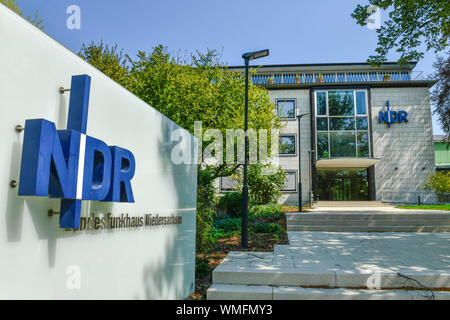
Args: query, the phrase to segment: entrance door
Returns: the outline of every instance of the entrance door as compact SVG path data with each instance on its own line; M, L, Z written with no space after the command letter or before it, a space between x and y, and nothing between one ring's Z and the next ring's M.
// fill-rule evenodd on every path
M346 169L342 170L336 169L331 170L317 170L318 184L318 201L365 201L369 200L368 181L367 170Z
M329 199L332 201L349 201L356 200L355 193L353 188L354 184L352 182L353 179L349 178L337 178L329 180Z

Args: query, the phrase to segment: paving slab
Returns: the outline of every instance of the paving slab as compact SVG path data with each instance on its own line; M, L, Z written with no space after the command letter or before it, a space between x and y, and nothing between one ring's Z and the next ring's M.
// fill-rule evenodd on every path
M230 252L224 260L213 272L213 283L235 285L300 286L320 286L350 288L365 287L369 284L383 288L397 288L401 287L420 288L450 288L450 233L385 233L329 232L294 232L288 232L289 246L276 246L273 252Z
M392 272L408 273L432 271L437 271L445 274L450 272L450 233L444 233L361 233L353 232L349 233L341 232L294 232L288 232L289 243L294 257L306 253L321 262L323 266L327 265L331 267L332 261L339 265L340 270L369 270L374 267L387 268Z
M310 288L287 286L266 286L213 284L208 290L207 295L207 300L303 300L450 300L450 292L446 291L414 290L370 290L358 289L360 290L342 288L332 289Z

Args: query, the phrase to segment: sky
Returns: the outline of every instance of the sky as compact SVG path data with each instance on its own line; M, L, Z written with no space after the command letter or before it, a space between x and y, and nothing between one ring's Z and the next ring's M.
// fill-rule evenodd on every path
M259 64L331 63L336 62L365 62L369 55L373 54L377 43L376 31L356 24L351 14L358 4L367 4L369 0L191 0L131 0L125 1L107 0L17 0L19 6L26 15L33 15L37 11L43 19L45 32L77 54L83 43L97 42L102 41L111 45L117 44L125 53L135 56L139 50L151 51L154 46L162 44L168 47L170 51L184 53L217 49L222 54L222 60L228 65L242 65L242 53L266 48L270 49L270 55L258 61ZM66 22L71 14L66 12L67 8L72 5L77 5L80 9L80 29L68 29ZM436 54L427 51L423 60L418 63L414 71L422 71L425 77L433 72L432 64ZM433 116L433 134L443 134L436 117ZM388 17L388 13L381 11L381 25ZM397 61L398 55L393 54L388 57L390 61Z

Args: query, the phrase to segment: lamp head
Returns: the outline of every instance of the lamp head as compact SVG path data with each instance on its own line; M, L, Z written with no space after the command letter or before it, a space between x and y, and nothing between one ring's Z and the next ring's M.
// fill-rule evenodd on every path
M309 113L305 113L297 115L297 119L298 117L299 119L303 117L308 116L311 114Z
M248 60L252 60L264 57L269 55L269 49L264 49L266 50L263 50L251 52L244 53L242 56L243 59Z

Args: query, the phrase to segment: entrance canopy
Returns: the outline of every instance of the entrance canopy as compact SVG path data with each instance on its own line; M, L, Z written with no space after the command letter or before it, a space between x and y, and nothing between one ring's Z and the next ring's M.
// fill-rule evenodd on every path
M365 169L379 162L381 160L377 158L334 158L330 159L321 159L316 162L316 167L319 168L339 169L346 168L352 168Z

